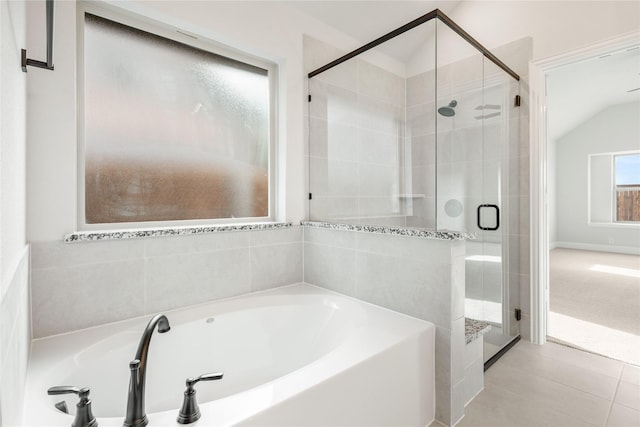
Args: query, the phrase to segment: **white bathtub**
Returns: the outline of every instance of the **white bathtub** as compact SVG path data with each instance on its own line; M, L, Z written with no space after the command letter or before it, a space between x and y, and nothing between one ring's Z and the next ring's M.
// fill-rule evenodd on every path
M428 426L434 418L434 343L435 327L431 324L306 284L300 284L183 309L166 312L172 328L166 334L153 333L149 352L146 388L146 410L151 426L177 426L176 417L182 402L185 378L209 372L224 372L224 377L221 381L201 382L196 387L202 418L193 425L206 426L246 425L251 426ZM75 411L76 396L47 396L47 388L57 385L90 386L93 411L101 427L122 425L126 406L129 377L128 363L134 358L139 338L151 315L140 318L34 341L29 368L25 404L25 426L70 426L73 418L54 409L54 403L65 397L70 410Z

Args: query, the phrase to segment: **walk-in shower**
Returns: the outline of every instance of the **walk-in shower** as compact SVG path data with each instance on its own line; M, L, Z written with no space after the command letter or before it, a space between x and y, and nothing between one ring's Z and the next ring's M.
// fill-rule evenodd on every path
M510 147L518 146L518 120L516 96L519 90L519 76L439 10L434 10L404 26L311 72L309 76L309 219L313 221L397 227L412 227L473 232L478 237L466 243L466 316L493 324L493 335L485 337L486 361L520 334L515 312L518 301L517 275L510 273L509 263L518 263L518 258L509 252L509 226L519 221L510 213L506 202L511 186L518 183L509 177Z

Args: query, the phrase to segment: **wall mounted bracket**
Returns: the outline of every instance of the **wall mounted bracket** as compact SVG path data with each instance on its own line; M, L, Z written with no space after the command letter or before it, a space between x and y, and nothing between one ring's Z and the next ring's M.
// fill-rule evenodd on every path
M54 0L46 0L46 34L47 38L46 53L47 56L46 61L35 60L27 58L27 53L26 49L21 49L21 66L23 72L27 72L27 65L50 70L54 70L53 61L53 33L54 11Z

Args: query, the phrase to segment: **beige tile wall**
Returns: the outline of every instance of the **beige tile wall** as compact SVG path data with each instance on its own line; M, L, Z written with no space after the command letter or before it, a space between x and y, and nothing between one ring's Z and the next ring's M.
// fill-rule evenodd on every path
M32 278L33 336L38 338L85 328L111 322L295 283L302 282L302 231L300 226L286 229L230 232L133 240L68 243L58 242L32 243Z

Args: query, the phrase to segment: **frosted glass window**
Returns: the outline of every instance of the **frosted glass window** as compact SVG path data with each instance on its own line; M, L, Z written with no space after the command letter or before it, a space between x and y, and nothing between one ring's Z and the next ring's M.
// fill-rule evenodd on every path
M92 224L155 221L269 217L270 149L270 91L268 70L86 13L85 17L84 40L84 176L85 223Z

